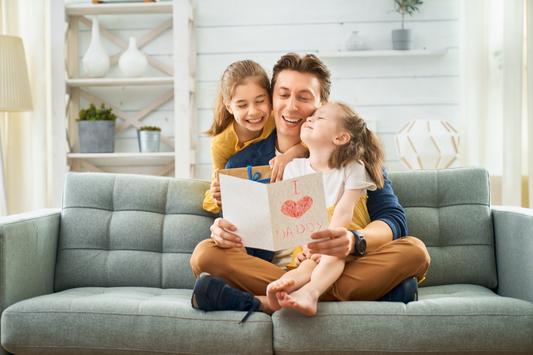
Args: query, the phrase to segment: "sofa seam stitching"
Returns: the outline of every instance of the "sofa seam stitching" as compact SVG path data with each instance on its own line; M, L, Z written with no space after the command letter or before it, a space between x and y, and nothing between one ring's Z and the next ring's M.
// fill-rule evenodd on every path
M116 210L112 210L101 208L85 206L71 206L66 208L62 210L71 209L90 209L111 212L142 212L158 214L163 215L163 213L151 211L141 210L132 209ZM185 213L166 213L166 215L183 215L198 216L210 218L215 218L217 217L216 213L209 216L203 214Z
M317 314L313 317L349 316L363 316L386 317L397 316L404 317L484 317L488 316L495 317L529 317L533 318L533 314L529 315L519 314L504 314L500 313L496 314L430 314L426 315L418 314L385 314L361 313L351 313L347 314ZM117 316L132 317L130 316L139 317L170 318L173 319L184 319L200 321L223 322L233 321L234 320L222 319L207 319L159 315L137 314L108 313L100 312L63 311L31 311L27 312L19 311L8 311L6 315L13 314L23 314L27 315L34 314L83 314L102 315ZM274 321L251 320L247 320L247 322L262 323L268 322L271 323ZM307 317L295 316L291 315L292 318L305 318Z
M439 173L437 169L436 173L437 185L437 192L436 196L437 202L437 213L438 223L439 231L438 229L439 249L441 257L441 262L443 266L442 270L443 276L442 276L444 280L446 280L445 265L444 259L442 251L441 231L440 216L439 196L440 192L439 179Z

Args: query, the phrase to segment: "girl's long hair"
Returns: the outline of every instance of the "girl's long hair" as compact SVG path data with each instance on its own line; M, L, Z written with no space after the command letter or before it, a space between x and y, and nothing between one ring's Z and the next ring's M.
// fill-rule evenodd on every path
M329 159L328 164L330 168L340 168L353 161L359 161L363 162L367 171L371 178L376 184L378 188L384 187L384 179L382 169L384 162L384 150L377 136L367 128L365 121L350 107L344 103L336 102L331 102L327 104L337 105L341 110L343 114L340 121L342 129L349 133L350 139L346 144L336 147Z
M217 96L214 105L214 120L211 128L204 133L210 136L215 136L223 132L229 125L233 123L234 119L233 115L227 110L224 102L229 103L233 97L235 89L238 85L243 84L247 79L252 80L257 84L266 90L270 101L270 81L264 69L257 63L251 60L244 60L235 62L229 65L222 75L221 81Z

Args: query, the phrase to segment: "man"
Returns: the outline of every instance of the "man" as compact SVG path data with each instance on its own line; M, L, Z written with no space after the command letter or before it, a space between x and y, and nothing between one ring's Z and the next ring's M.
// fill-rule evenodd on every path
M368 192L367 208L372 222L361 231L349 231L344 228L330 229L313 234L313 239L330 238L325 241L309 243L306 251L297 255L300 260L308 258L318 261L320 254L344 257L352 254L360 258L346 264L344 272L334 285L320 297L320 301L376 300L410 302L417 299L417 280L423 279L429 267L430 259L425 245L417 238L404 237L407 233L405 214L392 190L384 168L385 188ZM193 292L192 307L206 311L219 310L248 310L248 315L256 309L272 315L266 297L266 288L269 283L280 278L286 272L281 266L286 265L287 254L282 251L278 253L248 248L246 253L241 250L243 246L235 226L222 218L217 218L211 228L211 238L198 244L191 258L191 265L197 281ZM300 128L304 121L319 107L329 99L330 85L330 71L315 55L300 56L291 52L281 58L273 68L272 89L273 112L277 129L266 140L253 144L232 157L225 168L267 165L271 159L300 142ZM278 175L277 165L273 169L273 176ZM220 196L218 191L214 191L213 197Z

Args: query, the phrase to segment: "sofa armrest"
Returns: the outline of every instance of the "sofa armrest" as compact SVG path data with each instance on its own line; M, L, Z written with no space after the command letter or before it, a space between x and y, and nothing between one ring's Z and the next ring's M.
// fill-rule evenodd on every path
M491 206L493 219L498 279L498 295L516 298L528 301L533 303L533 268L533 210L517 207L513 207Z
M15 303L32 297L53 293L54 275L61 213L61 209L45 209L37 211L0 218L0 312L3 312L6 308Z

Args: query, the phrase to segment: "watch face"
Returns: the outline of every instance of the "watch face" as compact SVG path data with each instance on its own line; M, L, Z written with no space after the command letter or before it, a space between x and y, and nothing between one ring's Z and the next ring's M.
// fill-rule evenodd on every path
M364 253L366 250L366 239L365 241L364 237L361 237L358 244L358 250L360 255L364 254Z

